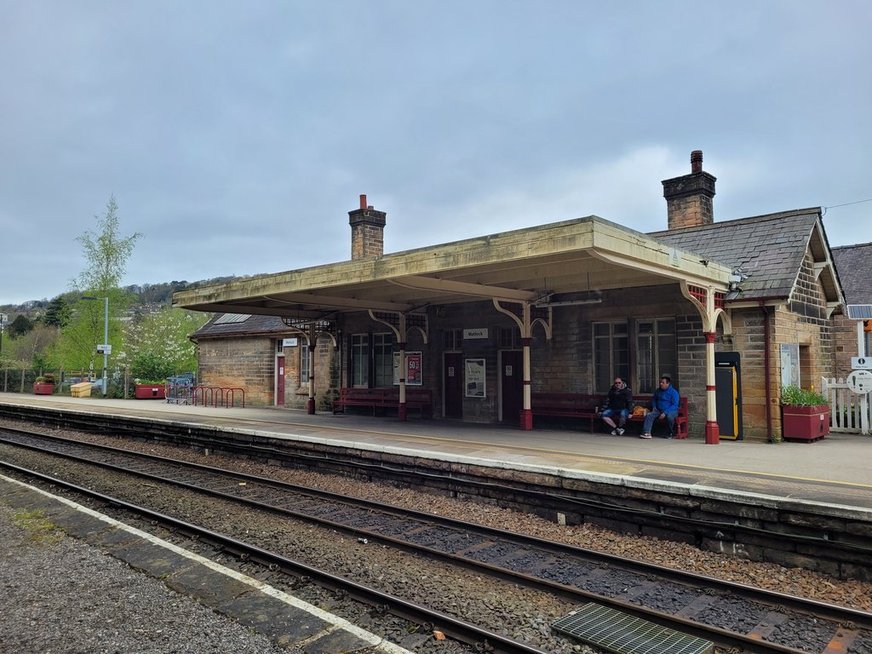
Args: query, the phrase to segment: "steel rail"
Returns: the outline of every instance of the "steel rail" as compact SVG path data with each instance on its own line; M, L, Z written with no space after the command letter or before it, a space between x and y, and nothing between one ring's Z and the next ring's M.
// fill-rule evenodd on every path
M307 577L328 588L341 590L359 601L413 622L437 625L441 631L459 641L483 651L489 651L507 654L548 654L540 650L451 616L386 593L225 535L121 499L108 495L32 470L1 460L0 465L21 474L54 484L169 526L184 534L208 541L224 550L266 566L274 566L286 573L299 577Z
M711 576L632 559L554 541L549 541L538 537L375 501L343 495L324 490L274 479L202 464L55 436L10 429L3 427L0 431L14 431L23 435L104 451L132 458L145 459L258 483L270 487L420 521L436 527L446 526L511 542L520 546L536 548L557 555L567 555L680 582L704 586L733 594L740 594L750 599L789 608L835 621L860 623L872 630L872 613L860 610L716 578ZM265 509L277 511L303 520L320 522L328 527L342 529L352 535L384 540L395 546L404 545L409 543L369 530L350 526L244 497L215 490L173 479L72 455L62 454L86 463L112 468L124 473L136 474ZM413 552L422 549L427 553L455 559L459 558L444 552L418 545L412 545ZM7 442L47 453L60 454L34 446L6 441L0 436L0 442ZM554 584L556 588L563 589L564 585ZM512 577L520 573L511 572Z
M314 522L358 536L362 535L407 550L421 552L481 571L576 600L594 601L660 624L711 639L731 647L740 646L747 651L772 652L800 652L795 649L671 615L622 601L477 561L473 562L460 556L386 536L379 533L270 505L258 501L139 471L133 471L103 462L97 462L77 456L61 454L80 461L173 484L196 491ZM522 535L448 519L434 521L431 515L358 499L351 502L345 497L236 472L150 455L146 455L88 443L49 436L49 439L84 447L104 450L127 457L149 459L178 466L193 468L239 479L246 479L275 488L323 496L332 501L372 508L424 520L429 524L446 523L521 542L525 545L549 546L556 552L570 553L574 556L593 554L625 567L633 567L657 574L666 573L697 586L709 587L714 585L747 595L752 594L756 600L783 606L787 603L794 609L820 617L826 612L831 620L870 622L872 615L851 609L713 579L709 577L648 564L626 565L626 560ZM55 455L59 453L33 446L27 447ZM47 438L37 433L36 438Z

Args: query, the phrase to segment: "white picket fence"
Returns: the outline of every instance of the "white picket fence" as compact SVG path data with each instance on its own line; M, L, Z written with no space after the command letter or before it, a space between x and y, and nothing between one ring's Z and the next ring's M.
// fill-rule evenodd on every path
M870 433L870 425L872 425L872 404L868 394L861 395L854 393L842 379L832 379L822 378L821 391L829 400L831 412L831 431L859 433L866 435Z

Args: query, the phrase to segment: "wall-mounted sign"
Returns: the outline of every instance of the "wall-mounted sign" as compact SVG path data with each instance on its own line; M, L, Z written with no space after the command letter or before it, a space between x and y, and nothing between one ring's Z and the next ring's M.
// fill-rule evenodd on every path
M851 369L863 369L868 370L872 369L872 356L867 357L851 357Z
M488 328L474 328L472 329L463 329L463 339L469 340L470 339L488 339Z
M482 358L476 359L465 359L465 397L483 398L486 397L486 361Z
M422 385L423 377L422 371L423 365L422 351L406 351L406 385L411 385L418 386ZM393 354L393 384L398 386L400 377L400 352L396 350Z
M282 347L294 347L298 346L298 337L291 337L289 338L282 338Z

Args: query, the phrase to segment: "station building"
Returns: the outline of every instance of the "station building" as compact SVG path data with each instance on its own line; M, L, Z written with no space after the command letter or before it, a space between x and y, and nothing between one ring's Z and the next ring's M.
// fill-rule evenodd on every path
M249 402L330 411L347 389L395 389L401 419L428 402L435 418L508 423L530 430L538 423L535 398L551 394L604 395L617 374L627 380L635 394L651 394L661 375L668 375L688 402L690 435L715 444L722 438L768 439L781 434L779 392L786 383L810 387L823 376L835 375L835 323L846 304L818 207L719 222L714 220L715 177L702 169L702 152L691 153L691 173L662 182L667 208L667 229L646 234L591 216L396 253L382 252L387 215L362 200L350 213L351 260L191 289L174 294L174 306L216 313L192 338L198 343L201 383L245 387Z

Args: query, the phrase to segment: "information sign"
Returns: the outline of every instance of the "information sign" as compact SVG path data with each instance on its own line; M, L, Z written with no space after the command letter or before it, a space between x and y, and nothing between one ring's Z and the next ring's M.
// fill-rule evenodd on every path
M848 386L854 393L861 394L866 394L872 391L872 371L866 370L854 370L846 377L846 382Z

